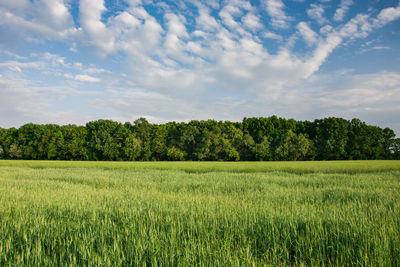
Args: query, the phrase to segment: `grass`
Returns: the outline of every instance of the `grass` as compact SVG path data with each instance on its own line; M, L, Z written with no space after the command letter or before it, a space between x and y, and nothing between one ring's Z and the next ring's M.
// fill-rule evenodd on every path
M84 266L88 265L105 266L176 266L301 265L308 266L341 265L400 266L400 163L395 161L301 162L234 163L200 162L145 162L141 163L101 162L0 161L0 266Z
M34 161L12 160L0 160L0 167L7 166L39 168L90 168L110 170L116 169L137 170L149 169L150 170L171 170L184 171L190 173L223 172L244 173L280 171L299 174L310 173L351 173L355 174L360 173L371 173L393 171L400 171L400 161L392 160L347 161L310 161L306 162L300 161L295 162L291 161L285 162L170 162L117 162L109 161L105 162L93 161L44 161L40 160Z

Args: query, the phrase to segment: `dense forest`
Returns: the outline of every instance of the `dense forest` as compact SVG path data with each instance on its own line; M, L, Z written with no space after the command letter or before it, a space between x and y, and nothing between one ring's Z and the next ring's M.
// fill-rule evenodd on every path
M273 117L244 118L242 122L218 121L213 120L201 121L194 120L187 123L170 122L165 124L152 124L143 118L124 124L110 120L100 120L88 122L85 126L68 125L60 126L53 124L41 125L29 123L18 128L0 129L0 159L63 160L128 161L168 160L173 161L183 160L202 161L236 161L319 160L400 159L400 140L391 129L368 125L358 119L347 120L340 118L327 118L311 121L299 121L271 116Z

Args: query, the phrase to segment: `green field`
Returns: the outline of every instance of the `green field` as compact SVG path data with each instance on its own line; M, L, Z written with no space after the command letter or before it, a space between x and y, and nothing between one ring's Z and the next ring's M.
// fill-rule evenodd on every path
M78 265L115 266L128 265L145 266L171 266L300 265L341 265L400 266L400 161L285 162L133 162L0 161L0 266L74 266Z

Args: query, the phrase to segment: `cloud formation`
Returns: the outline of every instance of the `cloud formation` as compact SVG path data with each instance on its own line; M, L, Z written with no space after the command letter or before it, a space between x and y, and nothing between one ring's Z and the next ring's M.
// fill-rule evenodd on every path
M346 14L350 8L354 3L353 0L341 0L341 2L338 9L336 11L333 18L334 18L335 21L343 21Z
M267 13L270 15L271 19L271 23L274 27L281 28L285 28L289 27L288 22L293 19L289 16L287 16L284 10L285 6L282 0L264 0L265 4Z
M83 82L101 82L102 80L98 78L92 76L86 75L76 75L74 78L75 80Z
M327 20L324 16L324 12L325 12L323 5L319 4L311 4L309 9L307 11L308 16L313 19L317 21L321 25L327 22Z
M84 83L89 91L103 92L83 101L95 111L88 111L86 118L100 116L127 118L138 115L146 115L157 120L207 118L239 119L244 116L280 113L284 116L308 114L308 106L319 106L319 110L327 110L327 102L346 97L343 106L356 105L350 99L378 98L379 89L363 88L359 89L349 85L344 92L336 90L331 97L306 96L308 91L303 85L320 89L313 94L321 95L332 86L323 83L321 69L334 52L352 42L365 39L372 33L400 18L400 5L387 7L378 11L360 12L351 17L356 4L351 0L343 0L335 8L332 1L297 2L305 7L301 17L295 12L290 12L290 3L282 0L264 0L259 4L252 1L239 0L229 1L192 1L162 2L133 0L123 1L117 10L112 10L111 4L102 0L81 0L74 5L69 1L56 0L26 1L5 1L0 2L0 33L9 40L15 39L26 44L24 49L28 51L14 57L3 53L4 60L0 62L0 71L3 81L1 90L9 92L14 86L16 91L33 87L38 88L50 83L46 88L68 91L66 87L72 88L74 97ZM56 106L53 99L47 98L41 104L42 115ZM8 41L0 40L0 47L14 52ZM378 72L380 78L387 78L397 72ZM325 10L330 7L337 11L329 18ZM388 86L390 92L397 97L397 88ZM370 108L378 102L364 101ZM381 45L371 49L379 50L389 46ZM19 107L19 115L28 109ZM337 105L331 109L344 110ZM29 51L30 47L35 47L38 51ZM381 101L386 102L391 99L383 97Z

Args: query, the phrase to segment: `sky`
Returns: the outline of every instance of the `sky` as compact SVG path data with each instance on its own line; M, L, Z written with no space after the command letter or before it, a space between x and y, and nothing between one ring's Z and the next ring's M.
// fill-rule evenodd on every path
M109 119L124 122L144 117L153 123L210 119L240 121L245 117L265 117L274 115L299 120L311 120L328 117L359 118L369 124L390 128L400 135L400 0L261 0L257 1L235 0L226 1L178 0L172 1L134 0L0 0L0 128L18 127L28 122L84 125L88 120Z

